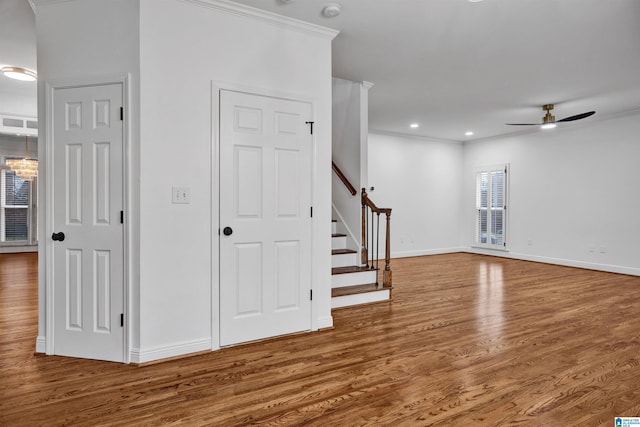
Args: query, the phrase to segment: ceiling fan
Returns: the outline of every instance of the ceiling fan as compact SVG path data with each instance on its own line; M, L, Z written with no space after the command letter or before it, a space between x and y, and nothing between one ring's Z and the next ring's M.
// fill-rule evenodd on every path
M554 104L546 104L541 107L546 113L542 119L542 123L505 123L508 125L514 125L518 126L529 125L536 125L541 126L542 129L550 129L556 127L556 123L565 122L569 122L578 120L586 118L592 116L596 111L591 111L567 117L559 120L555 120L555 116L551 115L551 111L554 107Z

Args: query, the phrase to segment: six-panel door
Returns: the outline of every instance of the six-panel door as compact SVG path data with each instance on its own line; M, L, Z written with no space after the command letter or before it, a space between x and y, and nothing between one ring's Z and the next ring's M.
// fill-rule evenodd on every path
M310 120L312 112L309 103L222 90L220 97L220 344L227 345L307 330L311 328L311 306L310 301L311 279L311 160L312 138L305 122Z

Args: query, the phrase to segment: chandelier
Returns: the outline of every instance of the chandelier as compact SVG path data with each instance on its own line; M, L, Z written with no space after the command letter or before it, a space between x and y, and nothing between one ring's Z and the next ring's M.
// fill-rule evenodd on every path
M28 138L29 137L25 136L25 143L26 153L24 158L14 159L6 159L6 165L20 178L27 181L31 181L38 176L38 160L28 158Z

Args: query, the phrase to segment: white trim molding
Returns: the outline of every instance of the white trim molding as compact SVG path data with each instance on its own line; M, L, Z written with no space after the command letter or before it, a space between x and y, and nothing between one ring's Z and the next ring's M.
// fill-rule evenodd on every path
M640 268L609 264L603 264L584 261L552 257L519 253L512 253L500 251L490 250L475 247L471 247L462 251L469 253L494 256L513 259L543 263L570 267L586 269L605 272L623 274L636 276L640 276Z
M215 9L227 13L282 28L296 31L313 35L330 40L334 39L340 31L295 19L245 5L226 0L181 0L181 1L204 7Z
M42 336L37 336L36 341L36 348L35 352L38 353L46 353L46 337Z
M205 339L175 343L168 345L158 346L147 349L132 348L129 355L130 362L139 364L178 356L184 356L193 353L211 350L211 339L207 337Z

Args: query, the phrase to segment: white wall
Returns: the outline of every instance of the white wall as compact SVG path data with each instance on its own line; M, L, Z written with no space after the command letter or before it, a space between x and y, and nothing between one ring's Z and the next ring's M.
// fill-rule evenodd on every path
M469 247L473 240L475 179L474 168L479 166L510 163L508 218L509 222L507 241L509 252L496 254L526 259L640 275L640 162L640 145L637 138L640 133L640 117L637 115L590 122L582 122L548 131L487 141L466 143L464 150L464 172L462 213L463 245Z
M47 212L46 152L47 124L45 120L45 84L55 82L77 82L124 73L130 74L130 92L134 94L129 101L127 115L130 133L127 137L129 164L128 211L126 215L131 239L128 249L130 269L129 274L131 305L129 319L131 346L139 343L139 321L137 308L139 251L138 228L139 220L137 203L138 195L139 168L138 105L137 88L139 73L139 16L138 1L126 0L111 0L107 2L99 0L65 1L54 2L43 0L35 0L38 66L38 79L39 155L40 168L39 173L40 213L38 226L39 232L39 333L36 351L44 351L45 337L45 261L47 253L46 219L43 213Z
M330 299L330 227L331 191L329 186L331 170L331 43L329 38L252 19L200 2L169 0L141 0L140 42L141 60L141 205L140 292L141 336L138 358L142 361L217 346L218 326L218 180L218 167L215 148L217 130L212 122L216 100L212 95L212 85L230 86L313 101L315 119L313 251L314 328L331 326ZM171 186L185 186L191 188L191 203L187 205L171 205ZM183 66L187 73L178 71Z
M59 1L37 0L39 95L43 95L45 81L80 79L114 73L131 73L131 99L128 117L131 126L128 217L131 239L128 250L130 266L130 355L133 362L143 362L217 347L218 339L218 210L215 108L214 83L281 96L291 96L312 102L314 112L313 265L313 329L332 326L330 292L331 168L331 40L335 34L265 15L259 20L248 18L241 5L229 14L226 2L163 0L91 0ZM44 339L44 265L40 262L40 316L38 348L42 352ZM171 186L183 186L191 188L191 204L171 205ZM44 136L47 125L41 119L39 132ZM41 245L41 260L45 259L46 247ZM42 104L38 116L45 117Z
M462 184L462 170L463 148L462 144L448 141L439 141L376 133L369 133L369 185L376 189L369 196L378 207L392 208L391 223L391 257L404 257L456 251L460 250L460 208Z
M372 84L332 78L332 159L357 191L356 196L351 194L336 174L332 174L332 202L340 223L348 237L347 246L352 249L359 250L361 237L361 206L360 199L361 189L367 186L368 174L367 176L368 162L367 148L368 142L368 91Z

